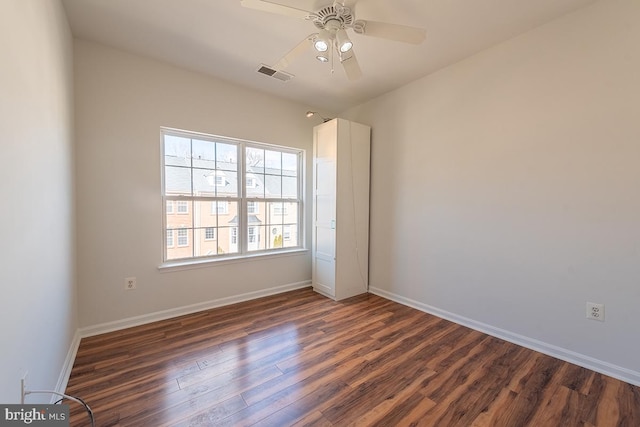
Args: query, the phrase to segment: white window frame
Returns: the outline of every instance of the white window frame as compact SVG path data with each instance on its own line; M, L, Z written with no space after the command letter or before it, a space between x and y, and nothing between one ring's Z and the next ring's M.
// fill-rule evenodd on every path
M303 230L305 221L304 214L304 150L294 148L232 138L191 132L166 128L161 128L161 158L162 184L161 193L164 200L163 218L164 242L163 266L171 267L172 264L181 265L207 260L211 261L228 258L239 258L252 257L296 250L304 250ZM198 195L171 195L165 193L165 157L164 153L165 143L165 135L202 141L218 142L237 146L237 184L233 182L234 177L230 177L231 185L237 185L238 190L237 197L213 197ZM237 246L237 252L199 256L195 256L197 243L195 238L190 242L194 247L191 255L183 258L167 259L167 213L189 213L188 205L197 201L225 202L223 212L212 209L212 214L223 215L229 215L229 203L235 203L234 212L230 217L236 218L236 225L230 228L230 241L236 240L230 244ZM253 178L256 187L259 180L248 169L246 164L246 151L249 147L273 151L295 155L297 159L297 197L269 198L267 194L263 197L248 196L245 181L247 177ZM270 248L255 250L249 246L254 246L256 242L249 242L249 234L248 215L259 215L259 206L261 202L266 204L274 202L294 203L297 207L297 224L292 227L297 227L297 245L285 248ZM187 212L178 212L177 204L167 212L167 201L187 202ZM185 228L195 234L196 228L192 218L192 224ZM178 244L178 233L173 231L173 242ZM251 201L256 210L250 212L247 201ZM216 188L218 184L217 177L225 174L216 169ZM191 166L184 166L192 170L197 168L191 160ZM254 236L259 241L259 234L256 229ZM196 217L197 210L194 203L195 212L190 217ZM282 176L286 176L286 169L282 169ZM263 215L270 216L266 209Z
M174 237L174 231L173 229L169 229L166 233L166 243L167 247L172 248L173 248L175 244Z

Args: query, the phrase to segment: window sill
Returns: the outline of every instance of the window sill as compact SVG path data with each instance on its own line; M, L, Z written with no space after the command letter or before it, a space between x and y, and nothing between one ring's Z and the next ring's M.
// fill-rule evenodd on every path
M258 260L262 260L300 255L309 253L309 249L299 248L298 249L284 250L276 252L258 253L239 256L231 256L222 258L208 259L181 260L165 262L158 266L159 272L171 272L176 271L210 267L222 265L249 262Z

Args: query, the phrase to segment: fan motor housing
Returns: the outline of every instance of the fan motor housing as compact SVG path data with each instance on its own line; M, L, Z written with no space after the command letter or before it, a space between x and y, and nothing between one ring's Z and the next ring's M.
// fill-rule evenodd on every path
M343 29L352 25L355 20L350 8L338 5L339 6L326 6L314 13L310 18L318 29L329 29L327 26L335 28L336 24L339 24L339 28Z

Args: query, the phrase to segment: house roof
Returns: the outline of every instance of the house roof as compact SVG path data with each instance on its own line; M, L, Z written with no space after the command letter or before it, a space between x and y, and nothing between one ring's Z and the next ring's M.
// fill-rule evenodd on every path
M164 177L167 194L180 195L190 195L193 187L193 196L222 197L238 197L238 183L236 165L233 163L199 159L193 159L193 168L190 167L192 159L186 157L172 156L165 156L165 170ZM281 169L267 168L259 166L247 166L248 176L255 178L255 186L247 189L247 197L266 198L297 198L297 178L293 176L283 176ZM217 182L216 176L221 177L222 183Z

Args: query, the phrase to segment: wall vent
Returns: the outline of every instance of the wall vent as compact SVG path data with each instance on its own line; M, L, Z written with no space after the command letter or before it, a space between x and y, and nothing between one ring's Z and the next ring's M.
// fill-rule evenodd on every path
M261 64L257 71L257 72L279 80L284 82L288 81L294 77L293 75L285 72L276 70L266 65Z

